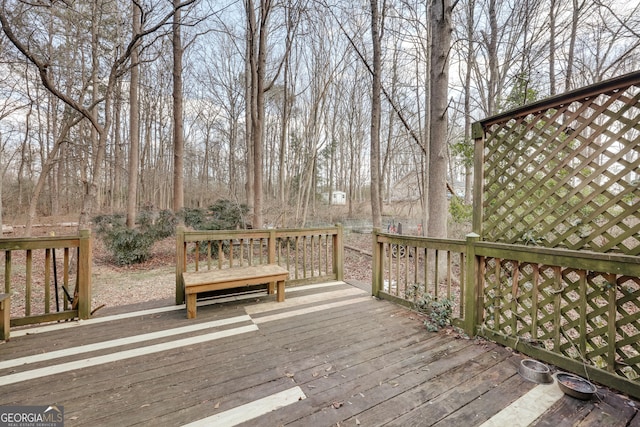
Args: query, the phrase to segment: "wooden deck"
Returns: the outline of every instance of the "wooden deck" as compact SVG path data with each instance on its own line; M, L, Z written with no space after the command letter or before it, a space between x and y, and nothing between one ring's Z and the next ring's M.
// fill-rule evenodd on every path
M538 385L523 380L516 371L521 356L490 342L462 338L451 332L428 333L415 314L389 302L373 299L367 292L339 281L325 284L287 288L287 301L279 303L266 293L243 300L200 306L197 319L186 320L184 307L168 306L116 315L105 312L99 317L83 322L70 322L24 331L12 331L12 340L0 345L0 405L63 405L66 426L116 426L135 425L178 426L198 422L202 425L289 426L428 426L518 425L563 426L575 425L640 426L638 403L601 388L597 398L586 403L560 394L556 384Z

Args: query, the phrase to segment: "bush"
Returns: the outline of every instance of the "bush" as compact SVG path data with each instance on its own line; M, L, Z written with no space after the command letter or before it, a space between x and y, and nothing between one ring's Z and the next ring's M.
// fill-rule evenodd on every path
M150 208L145 208L138 214L137 221L138 227L134 229L127 229L126 224L126 219L123 214L103 215L98 216L93 219L96 232L103 240L107 249L111 254L116 264L121 265L129 265L143 262L150 258L152 246L155 242L173 234L178 219L169 211L164 210L157 214Z
M143 262L149 258L151 253L151 249L155 241L152 236L137 229L129 229L125 227L112 230L103 236L104 241L107 248L114 258L117 265L129 265Z
M185 208L179 213L186 226L190 227L197 230L230 230L244 227L245 223L244 219L249 210L247 206L243 204L237 204L225 199L220 199L207 209L195 208Z
M195 229L202 229L202 225L205 221L205 211L201 209L195 208L184 208L180 211L179 215L182 219L185 225L186 226Z
M436 300L429 294L423 294L416 303L420 311L427 314L427 319L423 322L429 332L436 332L441 328L451 325L452 316L454 303L452 299L446 298L441 298Z
M224 230L242 228L245 222L244 218L248 211L248 207L243 204L237 204L225 199L220 199L211 206L209 207L210 219L207 230Z

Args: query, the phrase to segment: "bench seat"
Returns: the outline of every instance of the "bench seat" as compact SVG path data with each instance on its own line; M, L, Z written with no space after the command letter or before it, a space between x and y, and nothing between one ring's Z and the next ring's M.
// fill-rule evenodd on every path
M196 304L197 293L226 289L244 287L252 285L264 284L268 284L268 293L273 294L277 284L277 301L282 302L285 298L285 281L289 276L288 270L276 264L236 267L218 270L213 270L197 272L183 272L182 275L186 298L187 318L195 318L197 309Z

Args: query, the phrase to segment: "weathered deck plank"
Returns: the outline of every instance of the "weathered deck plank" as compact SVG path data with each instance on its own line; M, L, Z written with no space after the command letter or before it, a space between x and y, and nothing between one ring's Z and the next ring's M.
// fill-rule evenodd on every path
M376 300L343 283L324 287L312 286L289 290L287 301L278 304L272 296L262 295L246 300L200 307L197 319L186 320L183 309L162 310L119 320L86 322L81 326L14 338L0 347L0 367L4 361L66 349L86 349L89 344L99 344L126 337L131 341L122 345L0 369L0 405L38 405L56 403L65 407L65 425L181 425L214 416L287 390L301 390L305 398L239 425L251 426L396 425L479 425L535 386L522 380L516 372L519 356L493 343L460 338L453 334L427 332L417 316L389 302ZM538 420L538 425L560 425L571 418L590 426L610 419L607 414L616 409L615 420L633 420L637 408L615 399L613 394L600 404L593 402L576 404L574 398L563 398ZM82 368L84 361L119 356L136 349L150 350L161 344L174 345L222 331L228 333L249 327L240 334L170 348ZM55 369L69 362L74 369L2 386L12 374L48 367ZM224 320L226 324L210 323Z

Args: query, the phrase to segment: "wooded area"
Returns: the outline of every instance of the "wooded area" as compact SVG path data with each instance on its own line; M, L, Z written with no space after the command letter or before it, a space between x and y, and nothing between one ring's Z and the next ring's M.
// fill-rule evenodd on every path
M27 228L38 215L80 215L81 226L99 212L127 212L130 226L140 206L178 211L183 207L205 207L221 197L254 207L253 226L303 226L320 218L321 194L344 190L347 202L343 212L335 210L329 215L360 216L383 215L385 203L402 198L435 227L426 231L433 236L446 235L446 221L433 221L447 206L444 182L471 201L471 122L513 107L639 69L640 5L616 0L394 0L365 2L289 0L271 1L148 0L143 2L107 0L49 2L2 0L0 22L0 223L27 217ZM398 189L399 182L415 181L412 192ZM374 106L380 98L377 122Z

